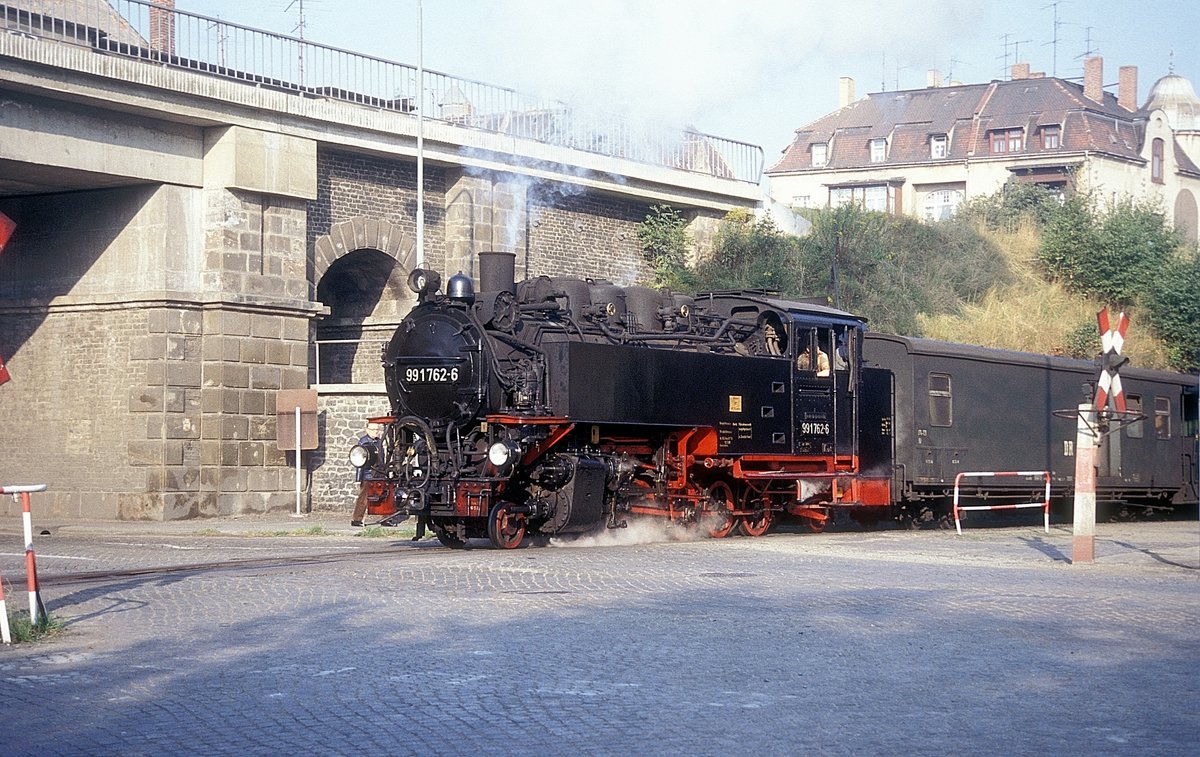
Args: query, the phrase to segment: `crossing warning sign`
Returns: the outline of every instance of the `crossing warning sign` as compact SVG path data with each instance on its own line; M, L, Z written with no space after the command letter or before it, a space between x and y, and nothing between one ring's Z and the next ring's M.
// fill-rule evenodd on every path
M1111 325L1109 313L1107 307L1096 314L1102 341L1101 368L1094 405L1098 411L1106 410L1111 399L1117 411L1121 413L1126 412L1126 402L1119 374L1120 367L1128 362L1128 358L1122 357L1121 352L1129 325L1129 320L1124 312L1120 313L1115 326Z

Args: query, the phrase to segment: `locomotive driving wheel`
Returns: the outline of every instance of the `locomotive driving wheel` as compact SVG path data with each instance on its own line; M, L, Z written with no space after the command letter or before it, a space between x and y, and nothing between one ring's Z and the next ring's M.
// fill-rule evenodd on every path
M437 519L431 519L430 525L436 537L442 545L452 549L464 549L466 546L466 541L459 537L456 531L452 530L450 526L441 522Z
M722 481L718 481L709 486L707 493L709 504L702 516L702 522L708 533L713 538L725 538L731 533L737 523L737 519L732 514L734 502L732 490L728 483Z
M769 500L765 497L758 497L752 489L747 488L743 494L741 509L747 512L739 521L738 526L740 533L749 537L760 537L767 533L774 522L774 515L769 506Z
M511 511L512 503L501 501L492 508L488 521L488 535L492 542L497 548L506 549L514 549L519 547L526 533L526 515L522 513L515 513Z

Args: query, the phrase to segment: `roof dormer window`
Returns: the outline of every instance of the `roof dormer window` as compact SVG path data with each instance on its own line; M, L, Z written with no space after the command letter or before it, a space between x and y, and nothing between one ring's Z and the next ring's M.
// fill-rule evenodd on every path
M814 143L811 145L812 167L824 167L827 163L827 143Z
M887 156L886 153L886 139L880 138L870 140L870 161L873 163L881 163L885 161Z
M990 132L989 135L991 142L991 154L1000 154L1021 152L1023 148L1023 130L1018 128Z
M946 157L948 148L948 139L946 135L933 135L930 141L930 159L940 159Z
M1060 148L1060 127L1056 125L1042 126L1042 148L1048 150Z

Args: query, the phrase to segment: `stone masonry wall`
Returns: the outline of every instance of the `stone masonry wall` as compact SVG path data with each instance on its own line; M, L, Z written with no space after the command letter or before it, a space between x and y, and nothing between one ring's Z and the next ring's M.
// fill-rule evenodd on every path
M531 193L529 209L528 275L568 276L603 279L625 286L640 282L646 274L647 264L636 229L650 211L648 205L588 193L563 196Z
M147 483L144 471L129 464L138 440L145 437L145 420L129 412L139 401L146 379L143 368L131 359L148 330L148 312L132 307L76 307L0 312L0 355L5 355L13 379L1 388L5 413L3 424L3 452L0 456L0 484L47 484L48 491L33 495L33 504L40 516L57 519L115 517L120 492L142 491ZM0 514L20 514L20 505L7 496L0 499Z
M375 387L340 388L334 392L322 391L318 399L318 429L320 445L308 458L312 509L318 510L344 511L348 521L357 493L353 468L347 459L350 448L364 432L365 420L370 417L386 415L389 411L386 395Z
M320 148L317 159L317 198L308 204L307 242L310 252L317 238L328 233L333 224L361 216L386 221L399 226L407 237L416 240L416 167L414 163L349 153ZM425 214L424 237L426 265L440 271L446 258L445 229L445 171L439 167L426 165L424 180L425 187L424 208Z

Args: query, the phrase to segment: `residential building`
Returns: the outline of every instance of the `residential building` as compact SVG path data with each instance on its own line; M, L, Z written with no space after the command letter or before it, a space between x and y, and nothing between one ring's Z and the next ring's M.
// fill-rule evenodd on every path
M1102 58L1087 58L1083 84L1030 72L1028 63L1013 66L1011 80L977 84L940 86L934 75L926 89L874 93L855 101L850 78L840 82L841 108L801 128L778 162L767 170L775 200L793 207L832 207L856 201L868 209L934 220L951 217L966 199L994 193L1008 181L1033 182L1064 192L1068 187L1093 191L1108 201L1126 195L1159 201L1170 220L1193 241L1197 238L1197 198L1200 194L1200 103L1189 81L1172 73L1156 81L1143 107L1137 107L1137 68L1121 66L1116 94L1104 90Z

